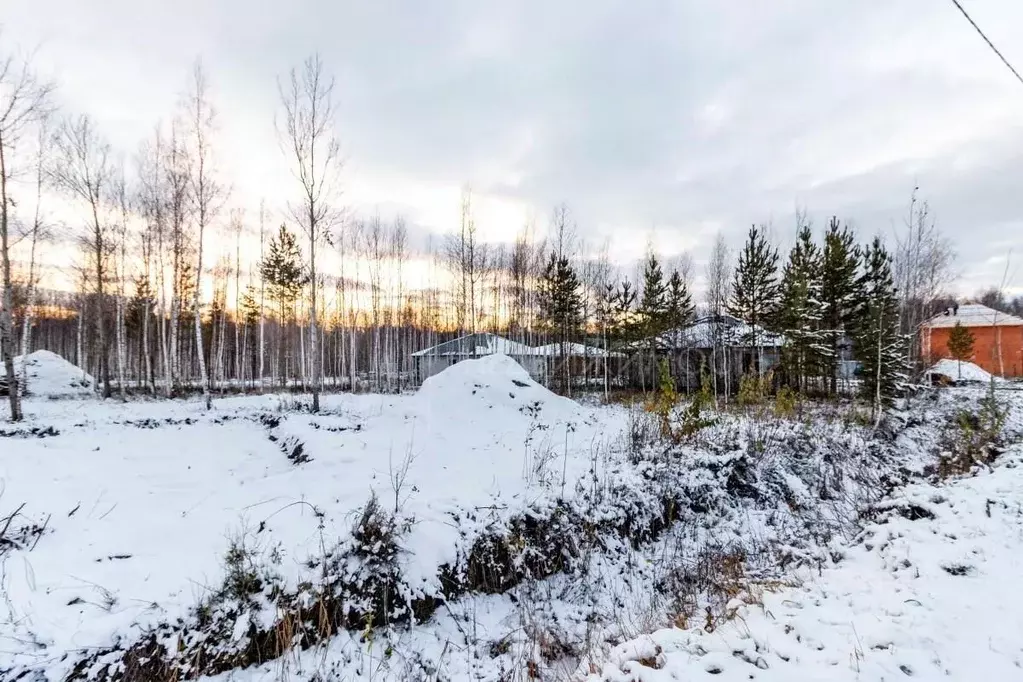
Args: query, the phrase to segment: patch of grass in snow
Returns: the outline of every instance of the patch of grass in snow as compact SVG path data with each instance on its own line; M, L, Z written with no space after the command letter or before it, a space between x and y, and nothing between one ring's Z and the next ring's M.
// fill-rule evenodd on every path
M12 550L30 550L35 547L39 540L47 531L49 517L41 523L28 518L22 512L27 504L23 503L5 516L0 516L0 558Z
M28 428L0 429L0 437L15 438L43 438L56 436L60 435L59 430L52 426L36 426Z
M987 392L975 409L964 408L958 411L955 417L944 431L943 436L944 451L938 463L937 476L941 479L971 473L977 466L986 467L1004 450L1004 431L1008 414L1008 406L999 399L993 381Z

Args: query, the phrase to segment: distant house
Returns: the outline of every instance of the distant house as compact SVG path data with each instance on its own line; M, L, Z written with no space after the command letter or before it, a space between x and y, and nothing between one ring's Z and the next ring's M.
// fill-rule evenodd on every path
M927 365L931 365L940 360L953 358L947 347L950 334L957 323L968 328L974 338L974 355L970 358L964 358L986 370L990 374L1003 377L1023 377L1023 318L1001 312L980 304L965 304L953 306L922 324L920 333L921 355Z
M606 351L600 347L573 342L565 344L563 349L561 343L552 343L532 349L539 354L551 357L558 357L563 354L571 357L588 358L624 357L623 353L612 351Z
M690 325L666 332L657 338L658 346L666 351L681 348L699 349L726 348L745 351L751 357L756 354L762 355L769 366L777 361L778 353L785 340L783 336L756 325L751 325L730 315L723 314L717 316L709 315L698 318Z
M642 352L654 347L658 356L668 358L674 375L687 390L698 389L702 367L711 372L714 367L719 375L735 382L744 373L754 371L758 365L765 371L779 364L784 336L745 322L731 315L702 315L689 325L667 331L652 339L641 340L630 345L629 350L636 352L636 367L642 375L656 376L656 368L647 367L649 354Z
M569 342L564 344L552 343L533 349L544 358L546 365L546 375L550 381L559 381L565 376L566 364L571 383L575 385L601 384L607 377L614 384L620 383L620 372L629 357L624 353L608 350L601 347L575 342Z
M421 382L431 376L460 361L500 353L510 356L523 366L536 381L543 381L546 369L547 357L536 348L490 333L475 333L456 338L416 352L412 354L417 381Z

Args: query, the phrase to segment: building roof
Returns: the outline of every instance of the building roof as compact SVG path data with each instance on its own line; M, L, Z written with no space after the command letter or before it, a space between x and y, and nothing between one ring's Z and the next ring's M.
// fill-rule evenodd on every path
M490 333L476 333L459 337L413 353L412 357L435 356L452 356L465 357L490 355L499 353L511 356L518 356L541 355L536 349L521 343Z
M656 341L659 347L664 349L685 348L709 349L715 347L715 341L727 347L751 347L755 335L757 347L766 348L781 347L785 342L784 336L767 330L758 325L750 325L730 315L721 315L717 317L705 316L697 319L690 325L665 332L658 337Z
M606 357L623 357L622 353L611 351L606 351L602 348L574 342L565 344L565 350L567 355L581 357L601 358ZM549 356L560 356L562 351L560 343L553 343L537 347L533 349L537 354Z
M987 306L979 304L964 304L949 309L925 322L923 326L927 328L947 328L954 327L957 322L966 327L1023 326L1023 320L1019 317L995 310Z

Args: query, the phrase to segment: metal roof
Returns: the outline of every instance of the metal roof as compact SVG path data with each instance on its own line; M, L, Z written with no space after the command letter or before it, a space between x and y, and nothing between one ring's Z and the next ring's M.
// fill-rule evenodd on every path
M730 315L721 315L716 318L712 315L699 318L687 326L667 331L657 338L658 346L665 349L680 348L691 348L704 349L713 348L717 342L727 347L751 347L754 335L758 347L765 348L781 347L785 340L784 336L767 330L758 325L750 325Z
M543 354L536 349L521 343L490 333L475 333L456 338L428 348L412 353L412 357L437 356L448 356L469 357L490 355L499 353L511 356L526 356Z
M925 322L922 326L928 328L948 328L953 327L958 323L965 327L1023 326L1023 319L1013 315L998 311L981 304L964 304L946 310L943 314L936 316Z

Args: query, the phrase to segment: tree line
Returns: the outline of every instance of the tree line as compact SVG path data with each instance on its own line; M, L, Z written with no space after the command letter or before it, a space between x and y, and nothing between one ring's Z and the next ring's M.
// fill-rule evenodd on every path
M880 239L859 245L851 228L833 219L818 240L805 216L798 216L796 242L784 261L762 225L753 227L735 258L719 233L706 264L704 300L695 300L691 259L664 260L651 247L634 278L623 274L604 246L586 243L565 205L555 208L546 229L525 225L510 243L489 243L480 237L470 190L463 191L459 223L450 235L413 247L404 219L344 215L340 201L342 164L334 82L315 54L279 79L276 125L284 158L295 179L286 209L230 207L229 183L217 163L217 114L203 64L193 66L178 109L143 142L130 160L114 152L92 117L57 112L53 85L36 75L28 61L0 52L0 248L3 282L0 347L13 417L20 417L19 384L12 357L41 347L56 350L90 373L103 397L140 391L168 396L201 391L208 405L217 391L298 389L311 392L317 410L321 389L400 391L416 381L411 353L458 335L492 331L532 346L554 343L560 352L549 381L568 392L579 377L602 386L654 386L660 360L666 357L685 390L707 377L714 393L729 399L742 373L764 374L763 336L778 333L786 339L774 369L778 383L802 392L837 393L839 362L850 346L862 366L862 385L877 403L894 396L907 370L920 362L914 337L922 321L941 305L951 274L952 251L914 191L904 227L890 248ZM61 233L74 235L73 293L42 288L42 249L61 240ZM728 315L744 322L741 344L754 350L752 357L735 354L720 325L710 325L711 351L691 354L691 338L681 332L699 319L722 320ZM48 217L47 202L54 192L78 211L74 227L60 231ZM592 363L572 364L573 342L601 352ZM14 251L25 257L15 268Z

